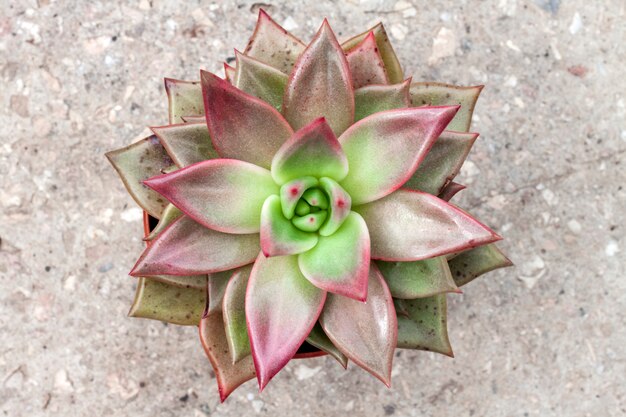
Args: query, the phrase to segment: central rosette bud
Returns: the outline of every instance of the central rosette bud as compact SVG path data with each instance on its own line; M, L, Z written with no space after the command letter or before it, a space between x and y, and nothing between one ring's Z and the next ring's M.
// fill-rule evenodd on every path
M282 215L301 231L310 233L317 232L324 236L328 236L334 233L342 224L351 207L351 199L342 187L330 178L303 177L284 184L281 188L280 195L280 200Z

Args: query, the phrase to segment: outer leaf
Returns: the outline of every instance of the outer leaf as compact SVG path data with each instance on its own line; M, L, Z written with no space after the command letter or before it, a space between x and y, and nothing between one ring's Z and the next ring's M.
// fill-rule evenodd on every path
M245 311L245 296L252 265L250 265L236 270L230 280L224 292L223 307L223 314L226 336L233 363L236 363L251 353L249 339L246 326Z
M181 168L199 162L210 159L214 159L219 157L211 142L206 123L185 123L151 128L171 158L177 166Z
M286 74L277 69L262 62L242 54L236 50L237 66L234 85L241 90L266 102L279 111L282 106L282 101L288 78Z
M318 321L314 326L306 340L310 344L327 353L336 359L345 369L347 368L348 358L335 347L328 337L324 332L321 326Z
M173 286L184 288L196 289L200 289L205 290L207 286L207 275L176 276L168 275L158 275L145 278L156 281Z
M283 113L291 125L296 129L303 127L319 117L325 117L335 134L339 135L353 123L354 117L354 96L351 76L347 61L326 19L318 32L296 63L290 75L285 94L283 105Z
M172 161L158 140L156 136L152 135L126 147L106 153L107 158L118 173L130 195L136 202L140 206L152 216L158 219L168 202L161 196L141 183L142 181L155 175L160 174L162 169L172 165Z
M215 159L201 162L166 175L157 176L143 182L148 186L161 194L189 216L204 226L226 233L246 234L258 232L260 228L260 214L263 203L268 196L279 192L279 188L274 182L269 171L246 162L227 159Z
M224 79L231 84L235 85L236 73L237 69L233 67L226 63L224 63Z
M370 244L367 226L359 214L351 212L337 231L329 236L320 236L317 245L310 250L299 255L298 262L300 269L306 278L319 288L327 291L363 301L367 298L368 275L370 263Z
M320 179L320 185L328 197L329 199L329 214L326 221L319 230L319 234L322 236L331 236L340 227L350 212L352 201L350 195L337 183L331 179L325 177Z
M442 293L451 292L460 292L453 279L445 256L444 256L412 262L391 262L377 261L376 263L384 276L393 298L410 299L427 297Z
M182 116L182 118L185 123L201 123L206 124L206 118L204 114L202 115L196 115Z
M245 311L254 362L261 391L273 376L280 371L295 354L312 329L318 318L327 294L309 283L299 270L296 256L289 256L266 258L260 254L253 268L247 288Z
M368 117L352 125L339 139L349 162L349 174L341 183L342 187L351 195L353 204L362 204L380 199L398 189L411 177L430 149L434 142L457 111L459 107L427 107L423 108L400 109L382 112Z
M292 35L270 18L264 10L260 9L256 28L245 49L245 54L272 66L287 74L290 73L298 57L305 48L305 45L298 39Z
M389 82L383 61L378 50L374 33L371 32L357 45L345 53L352 76L353 86L355 89L372 84L388 84Z
M275 195L269 196L263 205L261 213L261 230L260 234L261 246L264 255L268 257L273 256L279 256L295 254L307 251L314 247L318 243L318 238L317 234L302 231L295 227L292 222L284 217L282 212L280 198Z
M164 78L165 87L168 98L169 114L169 124L183 123L182 116L199 115L204 114L204 106L200 82L196 81L185 81L168 78Z
M330 294L320 318L320 322L325 332L336 347L355 363L379 379L390 387L392 362L397 339L397 320L392 298L381 274L377 267L372 263L369 274L368 298L366 303L361 302L338 295Z
M417 191L399 190L383 199L353 209L361 214L367 223L371 240L371 256L375 259L390 261L413 261L425 259L463 250L493 242L501 239L496 233L463 211L429 194Z
M398 348L417 349L437 352L452 357L454 356L452 350L448 337L446 317L447 317L447 306L445 293L426 298L421 298L410 300L397 300L402 306L403 310L407 312L407 316L398 315Z
M222 157L243 160L269 169L273 156L282 144L293 134L293 130L277 110L263 100L245 93L218 77L208 72L202 71L201 76L205 104L207 125L215 148Z
M198 325L201 316L206 303L206 289L182 288L178 286L174 286L153 280L139 277L135 299L129 313L129 317L136 317L153 319L181 325Z
M254 260L259 250L259 234L240 235L226 234L202 227L187 216L183 216L174 222L153 241L143 253L130 273L133 276L180 275L178 276L205 274L227 270L248 264Z
M417 82L412 84L410 89L412 105L416 107L422 106L458 105L462 106L455 117L446 128L448 130L465 132L469 131L472 116L476 102L483 86L463 87L437 83L431 83Z
M405 183L404 187L416 189L436 195L443 191L444 186L452 180L458 173L476 139L479 135L475 133L465 133L448 131L444 131L441 135L435 142L432 148L413 176Z
M449 261L450 270L455 281L458 286L464 285L470 282L482 274L501 268L513 266L513 263L493 244L482 246L463 252Z
M404 78L402 69L399 61L395 53L382 23L379 23L367 31L348 40L342 44L343 51L347 51L353 48L357 45L362 42L364 38L368 36L370 32L373 32L375 37L379 52L385 65L386 72L391 83L400 83Z
M280 184L299 178L309 176L318 177L329 177L337 181L343 180L348 172L348 161L336 137L324 118L319 118L299 130L286 142L279 148L272 161L271 173L275 181Z
M250 379L254 378L255 370L251 355L234 364L232 363L231 356L228 349L221 310L217 310L202 319L199 326L201 343L213 367L216 376L221 403L239 386Z
M355 122L373 114L383 111L410 107L410 102L409 89L411 80L410 78L401 83L390 85L369 85L355 90Z
M174 221L184 214L176 207L173 204L169 203L165 208L162 213L161 217L158 222L155 228L151 230L150 234L143 239L149 242L155 238L169 226Z
M438 197L443 200L446 201L450 201L452 197L453 197L459 192L466 188L466 186L451 181L446 185L440 193Z
M228 270L209 274L208 277L208 304L204 315L205 317L216 312L223 313L223 300L227 285L236 270Z

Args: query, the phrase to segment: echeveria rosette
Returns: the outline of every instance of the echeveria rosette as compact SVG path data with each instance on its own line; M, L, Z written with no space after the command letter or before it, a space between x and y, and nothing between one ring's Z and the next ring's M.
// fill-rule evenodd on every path
M256 375L261 389L289 362L305 342L335 357L345 368L348 358L389 385L395 347L431 350L451 355L446 326L446 296L484 272L511 264L492 243L501 237L447 200L464 187L453 181L478 134L468 133L472 112L481 87L458 87L405 80L382 23L340 45L326 20L308 46L287 32L261 10L256 29L243 53L237 51L234 66L225 65L225 79L202 70L199 83L167 79L170 124L152 128L154 136L107 155L135 199L158 222L146 239L148 245L130 274L142 280L131 314L182 324L199 324L202 344L214 367L222 401L238 386Z

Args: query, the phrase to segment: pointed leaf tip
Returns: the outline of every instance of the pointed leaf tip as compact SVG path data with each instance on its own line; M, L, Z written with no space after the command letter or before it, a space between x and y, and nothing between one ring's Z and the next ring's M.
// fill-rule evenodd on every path
M384 63L378 49L374 33L370 32L363 40L363 41L347 52L346 55L352 76L353 88L357 89L364 86L372 84L389 84L389 80L385 68Z

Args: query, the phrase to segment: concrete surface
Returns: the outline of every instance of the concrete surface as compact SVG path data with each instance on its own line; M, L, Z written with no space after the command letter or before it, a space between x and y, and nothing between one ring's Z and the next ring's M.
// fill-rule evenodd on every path
M240 388L225 404L219 405L214 376L198 342L196 330L125 317L133 296L134 280L126 275L142 248L140 214L102 153L127 143L147 125L163 124L167 116L161 77L196 78L199 67L216 71L234 47L243 48L255 24L255 6L249 1L230 2L3 0L0 7L0 238L0 414L8 416L344 416L617 416L626 414L626 262L625 217L626 86L625 77L626 2L618 0L370 1L328 1L272 2L265 8L301 38L309 39L325 15L343 36L359 31L380 18L384 20L406 71L416 79L487 85L477 107L474 129L482 134L459 180L471 186L458 201L507 238L501 245L518 265L468 285L463 295L451 297L449 325L456 359L420 352L398 351L391 391L354 365L346 373L328 358L291 363L260 396L253 381Z

